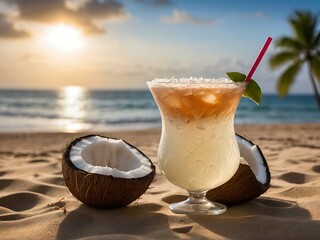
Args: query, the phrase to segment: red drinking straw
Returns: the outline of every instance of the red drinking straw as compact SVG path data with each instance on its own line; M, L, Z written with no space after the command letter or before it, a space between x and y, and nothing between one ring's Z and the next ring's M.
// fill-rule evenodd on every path
M272 40L272 38L270 37L268 37L264 45L256 59L245 80L245 82L249 83L248 82L252 79L251 78L253 75L260 62L268 48Z

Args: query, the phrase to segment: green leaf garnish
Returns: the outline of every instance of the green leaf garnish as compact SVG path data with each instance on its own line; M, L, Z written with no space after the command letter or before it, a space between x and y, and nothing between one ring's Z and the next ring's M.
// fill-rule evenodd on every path
M243 92L243 96L248 98L250 99L258 105L260 103L262 96L261 88L260 87L255 80L251 79L247 86L247 87L244 93ZM246 76L247 75L237 72L226 72L227 75L232 81L237 82L242 82L245 80Z

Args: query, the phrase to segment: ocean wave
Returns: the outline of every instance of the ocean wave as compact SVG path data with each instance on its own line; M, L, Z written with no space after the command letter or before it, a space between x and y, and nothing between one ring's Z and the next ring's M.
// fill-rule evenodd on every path
M142 91L87 91L78 96L74 95L69 96L59 91L17 90L0 90L0 132L10 127L18 129L33 128L36 130L45 130L49 128L56 129L62 129L65 125L79 124L85 126L89 126L102 128L123 127L128 126L133 129L136 126L161 126L161 120L160 113L152 96L148 90ZM242 99L236 113L235 123L275 123L292 122L296 123L311 122L320 122L320 114L313 96L292 96L282 99L275 95L265 95L261 104L258 107L249 100L245 98Z

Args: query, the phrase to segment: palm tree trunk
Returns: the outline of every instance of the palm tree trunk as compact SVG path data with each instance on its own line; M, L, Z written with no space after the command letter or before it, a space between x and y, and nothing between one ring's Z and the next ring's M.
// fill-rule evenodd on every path
M315 97L316 97L317 102L319 110L320 110L320 97L317 87L314 77L312 73L310 63L309 66L309 74L311 81Z

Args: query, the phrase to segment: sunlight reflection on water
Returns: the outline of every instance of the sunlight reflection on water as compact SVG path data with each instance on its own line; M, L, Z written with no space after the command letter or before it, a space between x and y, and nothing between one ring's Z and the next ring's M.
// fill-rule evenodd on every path
M60 110L61 117L58 121L58 125L62 127L66 132L74 132L81 131L89 129L91 125L83 122L84 118L87 116L89 104L88 98L89 94L86 88L75 86L68 86L61 89L58 93L58 103Z

